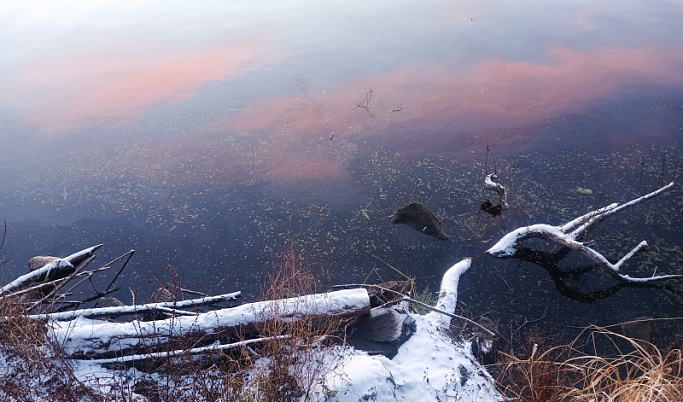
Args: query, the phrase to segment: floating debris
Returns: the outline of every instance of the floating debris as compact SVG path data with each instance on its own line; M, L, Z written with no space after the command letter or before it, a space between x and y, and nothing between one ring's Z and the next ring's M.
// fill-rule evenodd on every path
M593 190L589 189L590 188L577 187L577 191L582 194L588 195L592 195L593 194Z
M443 231L442 225L439 219L425 207L421 204L417 202L414 202L397 210L393 215L389 217L392 223L405 223L419 231L442 240L446 240L450 237Z

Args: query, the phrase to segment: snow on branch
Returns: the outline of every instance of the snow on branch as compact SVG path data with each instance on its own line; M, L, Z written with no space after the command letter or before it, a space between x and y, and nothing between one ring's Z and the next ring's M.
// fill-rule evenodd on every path
M442 279L437 301L435 307L439 310L454 314L457 306L457 290L460 276L470 268L471 264L472 258L465 258L448 269ZM441 314L437 311L433 311L427 315L427 318L436 322L442 328L448 328L451 321L451 317Z
M54 271L57 270L73 269L73 265L64 259L57 259L41 268L16 278L15 280L0 288L0 296L4 295L8 293L26 286L32 282L43 276L45 276Z
M80 251L64 258L57 259L36 270L21 276L1 288L0 289L0 296L1 296L29 285L31 283L39 280L44 277L49 277L51 273L55 272L64 271L68 272L86 260L94 255L93 253L102 246L101 244Z
M201 347L160 352L156 352L144 354L140 354L117 357L105 359L97 359L93 361L100 364L123 363L150 359L161 358L176 357L191 354L200 354L210 352L215 352L221 350L227 350L250 345L257 343L290 338L290 335L281 335L277 336L251 339L227 344L221 344L217 341L210 345Z
M660 275L642 278L634 277L620 273L623 264L639 251L648 246L647 242L643 241L637 245L616 263L612 263L600 253L590 247L587 242L578 241L584 236L603 219L625 209L641 203L667 191L673 187L673 181L662 188L623 204L615 203L583 215L563 225L555 226L544 224L536 224L519 228L505 235L494 245L485 252L494 257L505 258L514 257L523 241L532 238L541 238L554 243L580 252L595 263L608 274L617 280L630 283L648 283L673 279L683 279L683 275Z
M507 192L504 186L497 182L497 175L494 174L490 174L485 177L484 188L494 191L498 194L499 198L499 202L503 209L508 209L509 207L507 199Z
M121 316L141 313L149 311L159 310L164 311L169 308L173 309L195 307L217 303L228 300L234 300L242 295L240 291L231 293L195 299L171 302L151 303L139 305L127 306L93 308L62 312L45 314L30 315L29 318L40 319L50 319L58 321L65 321L72 320L78 317L91 318L99 318L103 317L114 318ZM178 309L173 311L177 313ZM194 315L194 313L187 313Z

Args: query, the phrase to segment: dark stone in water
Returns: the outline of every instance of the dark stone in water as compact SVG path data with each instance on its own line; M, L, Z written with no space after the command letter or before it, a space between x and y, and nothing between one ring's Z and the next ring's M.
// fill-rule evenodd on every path
M421 204L417 202L414 202L397 210L393 215L389 217L392 223L405 223L417 230L424 233L442 240L446 240L450 237L443 231L442 225L439 219L425 207Z
M349 344L357 349L365 351L370 354L380 354L385 356L390 359L396 355L400 346L412 336L416 330L416 323L413 318L400 308L378 308L371 310L371 313L360 318L350 329L350 334L347 340Z
M474 356L483 364L487 366L492 366L496 363L496 359L500 345L500 338L497 336L492 336L482 330L477 328L474 333L474 337L472 343L472 351ZM479 324L495 333L499 333L499 329L497 323L488 316L482 316L477 321Z

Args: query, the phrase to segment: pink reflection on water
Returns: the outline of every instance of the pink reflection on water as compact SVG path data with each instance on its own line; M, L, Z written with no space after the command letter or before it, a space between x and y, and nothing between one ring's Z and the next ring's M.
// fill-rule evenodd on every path
M475 130L484 129L483 121L489 128L502 129L534 124L552 115L582 111L587 101L618 95L621 87L628 84L680 85L683 79L679 72L682 56L660 50L616 48L584 53L564 48L553 48L548 52L547 62L513 62L500 59L489 60L472 71L460 71L456 62L449 65L418 65L402 67L389 74L341 83L322 95L311 97L283 97L264 100L222 123L241 133L259 130L271 130L284 124L302 131L302 136L311 131L357 132L355 125L373 125L433 119L457 118L463 127ZM367 109L375 116L370 119L355 106L361 102L368 88L372 88L374 94Z
M230 79L258 69L271 62L277 61L282 57L272 53L268 54L260 43L246 41L235 47L215 49L203 52L191 53L160 60L146 56L98 50L91 53L81 53L36 60L23 73L18 81L18 89L35 95L25 104L30 112L24 116L24 121L50 131L67 130L92 122L114 126L118 126L136 121L150 106L174 104L193 98L197 89L210 82Z
M327 158L340 155L334 151L335 140L343 142L354 136L359 139L381 133L401 146L402 153L420 152L420 144L443 144L450 141L459 143L475 136L486 138L496 136L502 131L538 126L549 119L569 113L582 113L591 101L623 95L630 84L681 85L683 80L678 70L683 61L680 54L661 50L612 48L589 52L581 52L564 48L551 48L543 62L515 61L491 59L468 71L460 70L456 62L446 65L424 64L400 67L391 73L343 82L314 96L288 96L266 99L254 103L235 115L217 120L208 131L231 130L245 136L256 135L267 138L257 153L268 158L258 158L271 177L278 180L293 180L316 177L320 178L338 174L340 167L321 163ZM529 140L529 134L499 139L498 144L515 147ZM332 145L323 151L320 145L329 136L334 139L325 141ZM658 130L651 135L663 135Z

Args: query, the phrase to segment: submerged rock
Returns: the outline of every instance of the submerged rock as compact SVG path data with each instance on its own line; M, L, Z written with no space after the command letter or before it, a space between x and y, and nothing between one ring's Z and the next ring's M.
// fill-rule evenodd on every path
M174 302L175 298L173 294L166 287L162 287L153 293L152 298L153 303Z
M99 301L98 306L103 308L108 307L117 307L124 306L124 303L122 302L118 299L114 297L101 297Z
M33 271L43 267L44 266L58 259L59 259L59 257L49 256L35 256L30 259L28 263L29 269L31 271Z
M412 336L416 330L416 323L414 318L406 312L399 308L379 308L371 310L371 313L360 318L350 329L350 334L346 341L356 349L363 350L372 355L377 354L383 355L390 359L396 355L400 346Z
M390 218L391 222L396 224L401 223L407 224L415 229L424 233L442 240L447 240L449 237L443 230L441 222L437 217L421 204L417 202L414 202L397 210Z

